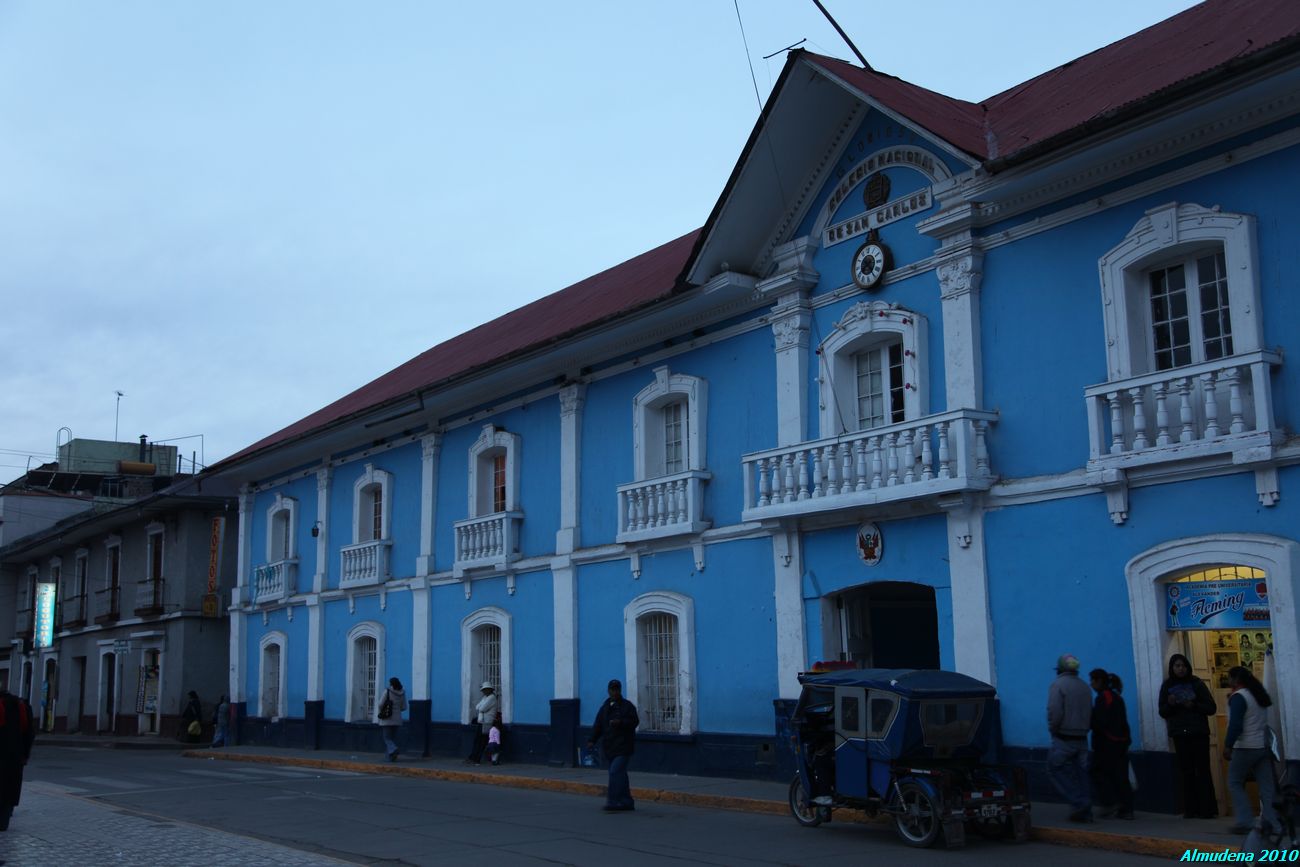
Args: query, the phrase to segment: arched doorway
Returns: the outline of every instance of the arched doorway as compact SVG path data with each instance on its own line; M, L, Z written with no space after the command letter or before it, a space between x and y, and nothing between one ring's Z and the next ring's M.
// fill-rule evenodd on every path
M840 661L852 662L863 668L939 669L940 665L937 610L934 587L910 582L885 581L854 588L834 596L834 617L829 632L833 644L831 648Z

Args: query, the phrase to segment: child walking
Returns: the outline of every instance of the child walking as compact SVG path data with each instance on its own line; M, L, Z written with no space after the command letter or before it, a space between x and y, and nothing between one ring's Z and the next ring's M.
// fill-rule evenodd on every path
M501 737L501 718L498 713L494 718L488 734L488 739L487 752L492 765L499 765L500 759Z

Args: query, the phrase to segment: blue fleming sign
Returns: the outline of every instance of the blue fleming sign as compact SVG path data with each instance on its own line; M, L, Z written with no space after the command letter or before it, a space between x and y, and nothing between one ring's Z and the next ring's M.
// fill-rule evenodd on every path
M1270 623L1267 583L1262 579L1171 583L1166 586L1167 628L1181 630L1213 630L1247 628L1267 628Z
M39 583L37 587L36 597L34 631L35 646L39 648L52 646L53 641L53 626L56 597L56 585L52 583Z

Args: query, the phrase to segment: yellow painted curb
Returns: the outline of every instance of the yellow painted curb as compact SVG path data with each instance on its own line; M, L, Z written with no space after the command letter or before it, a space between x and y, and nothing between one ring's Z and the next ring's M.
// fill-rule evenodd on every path
M604 784L473 771L463 771L418 767L407 764L369 762L289 756L190 750L182 753L184 757L271 764L502 786L596 796L603 796L607 790ZM1051 844L1170 858L1180 857L1187 849L1216 850L1221 847L1206 843L1145 836L1125 835L1081 829L1046 827L1033 827L1030 834L1034 840ZM634 798L659 803L785 816L789 807L782 801L633 787ZM882 821L881 817L870 818L859 811L843 811L836 815L835 821L868 824Z

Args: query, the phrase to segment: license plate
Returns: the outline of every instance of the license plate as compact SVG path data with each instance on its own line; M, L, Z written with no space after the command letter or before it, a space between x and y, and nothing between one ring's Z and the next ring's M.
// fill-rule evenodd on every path
M984 818L995 818L1001 815L1001 805L991 804L993 805L982 805L980 808L980 816Z

